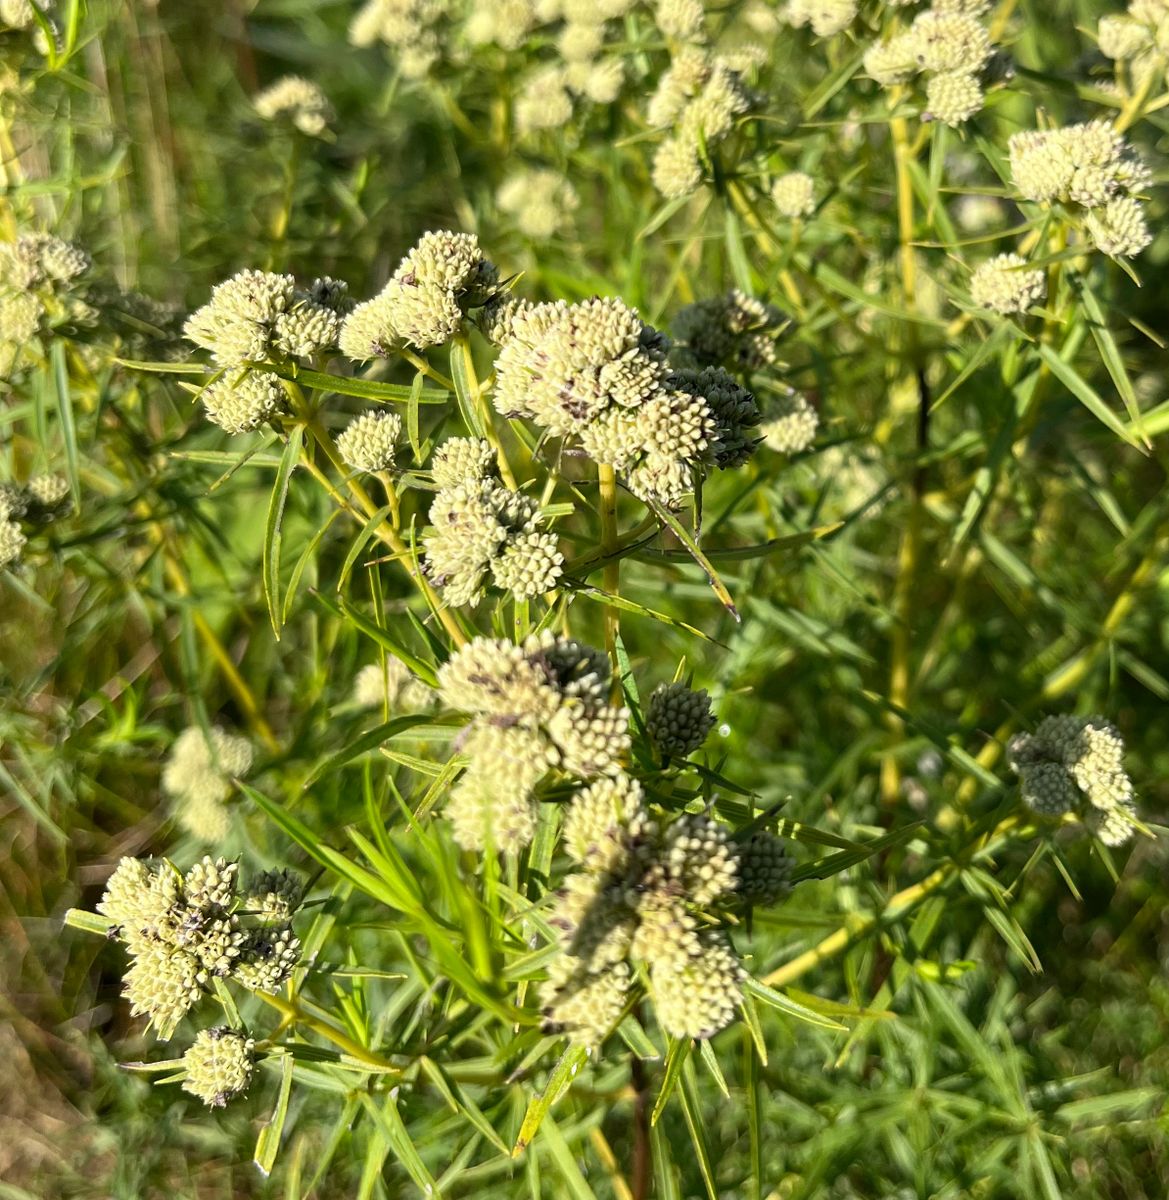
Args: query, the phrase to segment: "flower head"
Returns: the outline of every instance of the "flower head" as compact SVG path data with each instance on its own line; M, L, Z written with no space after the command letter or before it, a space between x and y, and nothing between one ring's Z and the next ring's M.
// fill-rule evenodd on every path
M244 1034L224 1026L198 1032L194 1042L183 1056L182 1063L186 1076L181 1086L184 1090L198 1097L209 1107L223 1107L233 1098L246 1090L254 1072L254 1041Z

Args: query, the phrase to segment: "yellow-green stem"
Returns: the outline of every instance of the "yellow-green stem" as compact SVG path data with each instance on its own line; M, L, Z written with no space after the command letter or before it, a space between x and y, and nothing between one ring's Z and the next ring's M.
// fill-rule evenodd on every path
M612 595L618 594L620 583L620 559L615 555L619 542L617 527L617 485L615 472L612 466L600 464L598 468L601 538L601 553L607 557L604 568L603 584L605 591ZM604 610L604 624L605 646L616 671L617 666L616 645L619 629L619 614L616 608L607 605Z
M255 992L256 997L283 1015L283 1024L294 1023L311 1030L337 1047L351 1057L380 1072L391 1072L400 1073L400 1068L360 1044L350 1037L341 1029L308 1013L294 1000L287 1000L282 997L263 992Z

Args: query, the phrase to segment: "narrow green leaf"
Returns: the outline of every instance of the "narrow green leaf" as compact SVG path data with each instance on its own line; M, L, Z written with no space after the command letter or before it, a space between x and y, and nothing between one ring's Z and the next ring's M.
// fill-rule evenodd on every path
M661 1085L651 1115L651 1125L656 1125L669 1100L680 1080L682 1068L692 1049L691 1039L671 1038L668 1047Z
M1133 447L1141 449L1141 445L1134 435L1091 386L1070 364L1061 359L1049 345L1042 343L1039 347L1040 356L1058 380L1099 420L1117 436Z
M726 586L718 573L691 534L668 508L652 500L648 503L662 523L668 527L686 548L690 556L704 571L716 596L737 622L742 620Z
M254 1162L266 1178L270 1175L276 1160L289 1109L294 1069L294 1061L292 1056L285 1054L281 1066L281 1083L276 1106L272 1118L260 1130L254 1152Z
M270 620L276 639L280 639L283 622L283 609L280 602L279 583L280 552L282 544L282 525L292 471L299 461L303 446L304 426L297 423L290 431L271 494L266 521L262 558L262 572L264 589Z
M549 1110L568 1089L587 1059L587 1048L570 1043L553 1069L542 1093L530 1100L517 1138L511 1152L512 1159L520 1157L533 1140Z
M743 982L743 991L768 1006L806 1023L832 1030L845 1030L844 1025L803 1005L751 976L747 976Z

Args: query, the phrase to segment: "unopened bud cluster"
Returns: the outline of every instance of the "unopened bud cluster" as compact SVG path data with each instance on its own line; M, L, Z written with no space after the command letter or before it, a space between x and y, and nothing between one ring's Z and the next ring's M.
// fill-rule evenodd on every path
M1125 13L1110 13L1100 18L1097 33L1099 48L1104 57L1126 65L1136 86L1142 86L1151 74L1164 69L1169 59L1169 2L1165 0L1131 0Z
M561 577L563 560L556 535L544 528L539 505L533 498L503 486L493 475L494 458L487 443L474 439L451 439L441 445L435 455L434 476L440 486L429 513L430 526L423 535L427 576L441 589L446 602L454 607L477 603L488 580L501 591L523 599L547 593Z
M955 3L950 0L940 0L931 8L918 14L909 27L870 47L864 58L865 71L885 88L903 85L918 76L925 76L924 118L959 127L983 108L984 94L980 76L993 55L989 31L981 19L985 5L978 3Z
M440 695L446 706L472 715L459 744L470 763L451 794L446 808L457 842L466 849L516 851L532 839L537 813L536 787L550 770L585 779L616 773L629 749L629 711L610 703L611 669L603 653L572 640L548 634L530 636L521 646L480 636L461 649L438 672Z
M0 484L0 569L16 566L29 540L25 529L43 526L66 515L70 509L70 490L67 480L55 474L43 474L31 477L25 485Z
M679 310L672 323L674 339L673 355L681 366L722 366L732 370L750 372L772 365L777 359L776 341L788 318L776 307L749 296L736 288L723 295L694 302Z
M1034 811L1048 817L1075 816L1107 846L1118 846L1129 840L1135 828L1134 788L1123 766L1124 743L1118 731L1103 716L1046 716L1032 733L1018 734L1009 745L1009 759L1019 777L1021 798Z
M640 783L622 773L591 784L572 800L564 824L564 846L580 870L569 877L557 897L550 922L559 933L561 953L553 962L541 993L547 1022L589 1047L600 1046L628 1003L638 968L644 968L659 1023L672 1037L709 1038L730 1022L741 999L742 968L714 909L773 900L785 891L791 865L778 839L761 831L741 847L732 841L723 827L705 814L683 814L663 830L648 812Z
M175 741L162 774L162 789L172 799L175 816L181 826L194 837L209 845L220 844L230 831L230 813L225 803L233 788L233 780L247 775L253 764L253 748L247 739L213 726L205 732L201 727L193 726L183 731Z
M125 945L131 960L124 979L124 991L134 1015L146 1015L161 1039L166 1040L213 979L231 976L250 989L274 992L295 966L300 948L290 923L302 896L300 884L286 872L262 874L244 897L237 888L238 863L205 857L184 875L167 861L155 868L138 859L123 858L109 880L97 910L112 922L112 933Z
M652 694L646 709L645 719L646 729L652 743L663 759L686 757L702 746L715 721L706 689L695 691L681 682L660 685Z

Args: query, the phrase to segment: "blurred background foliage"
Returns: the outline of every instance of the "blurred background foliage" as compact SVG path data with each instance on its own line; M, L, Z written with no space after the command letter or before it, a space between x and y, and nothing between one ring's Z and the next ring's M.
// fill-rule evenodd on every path
M794 254L714 189L665 221L636 135L651 52L638 49L626 92L556 133L520 142L505 117L515 60L489 49L411 82L378 50L347 45L352 5L311 0L162 4L89 2L68 55L51 65L14 35L4 36L5 223L54 230L85 245L108 280L189 312L223 278L247 266L345 278L359 298L372 294L423 229L468 228L532 299L617 294L666 327L679 305L738 285L794 310L779 377L813 395L822 423L815 448L789 460L769 452L706 489L706 530L725 549L821 528L823 537L770 555L718 562L743 617L736 625L689 561L628 562L627 597L700 626L715 642L633 616L621 627L643 694L681 663L714 695L727 773L792 819L855 838L921 819L936 834L824 881L804 883L783 906L758 915L742 947L762 976L929 874L963 819L998 811L1009 775L992 748L1048 711L1103 712L1123 730L1144 819L1157 827L1169 801L1169 552L1164 350L1168 240L1162 233L1135 265L1142 286L1117 268L1091 276L1145 413L1149 445L1125 443L1063 386L1049 386L1033 427L1015 432L1000 360L976 355L993 324L952 330L945 300L979 250L939 221L920 229L921 327L900 311L888 127L871 85L857 78L809 114L804 103L854 52L783 29L756 86L768 97L776 165L808 169L828 198ZM60 925L67 906L92 906L119 855L166 854L186 865L202 848L176 831L158 791L158 769L177 729L197 719L263 732L217 653L224 653L274 731L259 768L286 787L365 727L348 700L354 674L377 648L305 592L332 592L354 543L338 521L319 544L280 642L272 640L258 567L272 466L262 451L224 483L223 441L170 378L143 376L87 348L83 332L62 359L0 383L0 463L9 479L40 469L68 470L81 503L21 573L0 576L0 801L2 812L0 987L8 1081L0 1096L0 1197L405 1196L412 1187L354 1097L298 1088L281 1158L268 1180L249 1161L278 1084L273 1073L222 1116L115 1064L148 1056L151 1046L119 1000L119 954ZM1163 838L1114 852L1064 836L1006 844L903 919L893 915L796 985L857 1012L844 1035L771 1019L763 1065L741 1025L715 1042L733 1104L700 1067L683 1071L720 1195L875 1199L1052 1196L1161 1200L1169 1186L1166 852ZM432 1091L410 1093L402 1114L428 1166L437 1173L467 1152L449 1195L621 1196L646 1067L615 1060L593 1067L523 1161L471 1142ZM1058 120L1087 119L1100 0L1007 5L1019 85L968 138L935 128L927 153L945 158L945 186L926 180L939 212L995 184L975 144L1030 125L1036 103ZM533 245L496 206L495 192L521 160L566 172L581 198L569 230ZM290 71L320 83L338 113L332 139L311 140L260 122L249 96ZM304 804L321 829L361 821L387 767L366 761L318 780ZM705 1187L682 1109L671 1103L653 1130L658 1196L701 1196ZM312 866L245 800L225 853ZM370 903L347 910L362 961L394 965L416 952ZM326 495L294 486L284 529L284 563L293 564L333 514ZM357 560L348 598L383 624L406 604L401 579ZM378 1020L407 1024L426 987L373 981L364 996ZM491 1094L490 1122L511 1145L537 1072ZM890 659L899 628L908 630L907 722L890 707ZM1157 112L1132 132L1162 183L1166 120ZM1121 411L1090 338L1077 369ZM920 522L911 590L896 585L909 523ZM600 610L579 599L576 630L600 640ZM919 370L935 403L922 441ZM991 226L1015 227L1019 214L999 200Z

